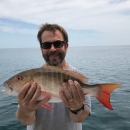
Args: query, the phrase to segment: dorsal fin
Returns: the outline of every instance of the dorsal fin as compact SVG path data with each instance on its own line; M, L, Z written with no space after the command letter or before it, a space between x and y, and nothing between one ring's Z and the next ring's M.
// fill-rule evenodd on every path
M83 83L87 83L89 79L83 75L77 72L76 72L69 70L64 70L58 67L52 66L45 66L42 68L45 68L49 69L53 71L57 71L71 76L79 80Z

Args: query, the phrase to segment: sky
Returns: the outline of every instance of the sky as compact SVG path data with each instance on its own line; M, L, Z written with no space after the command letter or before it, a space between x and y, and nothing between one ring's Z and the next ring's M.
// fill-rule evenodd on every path
M20 0L22 1L14 0L1 0L0 3L0 48L21 48L40 47L37 38L37 33L41 25L47 23L54 23L58 24L62 26L67 30L69 37L69 46L100 46L123 45L130 45L130 0L47 0Z

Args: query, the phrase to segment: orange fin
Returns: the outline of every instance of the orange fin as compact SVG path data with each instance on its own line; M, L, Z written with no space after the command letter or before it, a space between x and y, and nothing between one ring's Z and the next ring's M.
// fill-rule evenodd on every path
M41 91L41 95L43 95L43 97L50 96L51 97L55 95L53 94L45 91ZM46 103L42 105L43 107L49 109L49 110L53 110L54 108L48 104Z
M42 105L44 108L50 109L48 110L53 110L54 108L48 104L47 103Z
M106 107L111 110L113 110L113 109L110 102L110 93L115 89L121 86L121 84L99 84L98 86L100 87L100 91L98 96L96 98Z
M59 99L59 97L51 93L45 91L41 91L41 95L45 96L44 97L48 96L53 97L58 97ZM54 108L48 104L46 103L42 105L43 107L49 109L49 110L53 110Z

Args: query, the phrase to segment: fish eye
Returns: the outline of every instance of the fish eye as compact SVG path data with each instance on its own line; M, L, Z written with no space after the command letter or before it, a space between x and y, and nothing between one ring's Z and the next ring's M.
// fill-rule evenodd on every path
M24 78L20 76L17 76L16 79L18 80L22 80Z

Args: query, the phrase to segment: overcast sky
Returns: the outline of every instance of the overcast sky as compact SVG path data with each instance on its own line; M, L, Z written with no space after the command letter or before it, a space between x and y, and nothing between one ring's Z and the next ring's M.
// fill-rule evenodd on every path
M37 40L37 33L39 28L41 24L46 23L56 23L64 27L67 31L69 35L69 46L97 46L120 45L130 45L130 0L47 0L20 0L22 1L16 0L1 0L0 3L0 48L9 48L32 47L39 47L39 44Z

